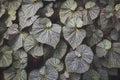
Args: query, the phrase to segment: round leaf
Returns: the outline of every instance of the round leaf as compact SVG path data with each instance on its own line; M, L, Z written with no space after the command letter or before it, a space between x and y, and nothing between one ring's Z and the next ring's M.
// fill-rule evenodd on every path
M92 63L93 57L93 53L91 49L86 45L81 45L77 47L75 51L72 51L68 53L65 59L66 68L68 72L82 73L86 72L89 68L90 67L90 63Z
M12 55L13 51L7 46L4 46L0 48L0 67L8 67L12 62Z
M13 56L14 60L13 63L13 67L17 68L21 68L22 69L26 67L27 66L27 62L28 58L27 60L27 54L24 50L20 49L21 50L16 51Z
M106 56L106 55L108 51L111 47L111 42L109 40L105 39L104 40L97 44L96 51L98 57L101 57Z
M61 61L59 59L55 58L51 58L46 61L46 66L52 67L56 69L55 70L59 71L58 72L63 70L64 66L62 62L61 64Z
M108 68L120 68L120 43L116 43L118 42L114 43L113 44L112 49L110 49L106 56L106 58L105 56L102 60L103 67L104 66Z
M26 71L22 69L23 70L19 69L16 69L12 67L8 69L3 72L4 78L4 80L27 80L27 75Z

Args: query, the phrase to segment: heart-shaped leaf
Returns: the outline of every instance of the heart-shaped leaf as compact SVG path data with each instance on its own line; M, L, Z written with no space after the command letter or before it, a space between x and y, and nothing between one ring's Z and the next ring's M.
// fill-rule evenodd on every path
M57 24L52 24L50 20L47 18L40 18L38 19L34 22L34 23L32 27L32 31L31 34L33 34L33 35L37 41L42 43L47 44L55 48L59 41L60 40L61 26Z

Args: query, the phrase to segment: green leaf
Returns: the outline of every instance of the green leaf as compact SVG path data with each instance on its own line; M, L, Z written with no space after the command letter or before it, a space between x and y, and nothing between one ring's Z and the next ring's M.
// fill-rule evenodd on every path
M43 66L40 70L34 70L30 72L29 76L29 80L57 80L58 76L58 73L54 68L50 67Z
M63 26L63 35L65 39L66 40L67 40L73 49L74 49L81 44L83 40L86 36L86 31L82 29L79 29L75 27L69 27L65 26L64 28Z
M69 52L66 56L65 61L66 68L68 72L83 73L87 71L88 71L89 68L91 63L92 63L93 57L93 53L91 49L89 49L91 48L86 45L81 45L77 47L75 51L73 51Z
M33 35L37 41L42 43L47 44L55 48L59 41L60 40L61 26L57 24L52 24L50 20L47 18L40 18L38 19L34 22L34 23L32 27L32 31L31 34L33 34Z
M24 50L20 49L14 53L13 56L14 61L13 62L13 67L21 69L25 68L27 66L27 62L28 58L27 59L27 54Z
M12 62L12 55L13 51L7 46L2 46L4 47L0 47L0 67L6 67L10 66L10 65Z
M59 59L55 58L50 58L46 61L45 65L51 67L55 68L55 70L59 72L63 70L64 66L62 62L61 64L61 61Z
M12 67L8 69L3 72L4 78L4 80L27 80L27 74L25 70L23 69L16 69Z
M39 43L34 39L32 35L29 35L29 37L28 35L24 41L24 48L26 52L27 52L34 57L38 56L42 56L44 54L43 51L43 45Z

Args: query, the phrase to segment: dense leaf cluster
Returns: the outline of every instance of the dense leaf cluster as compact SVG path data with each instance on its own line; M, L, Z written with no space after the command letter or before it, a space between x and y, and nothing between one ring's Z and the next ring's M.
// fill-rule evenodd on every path
M0 0L0 80L109 80L111 75L118 76L118 68L120 68L120 0ZM40 64L35 68L33 67L37 65L36 62Z

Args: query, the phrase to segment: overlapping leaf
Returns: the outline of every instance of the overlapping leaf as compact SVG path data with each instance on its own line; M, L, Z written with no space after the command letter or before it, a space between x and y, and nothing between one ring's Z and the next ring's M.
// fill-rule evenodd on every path
M94 45L101 41L103 36L103 32L99 29L98 29L93 25L89 25L91 26L88 26L86 30L87 34L87 42L89 46L93 46Z
M63 64L59 59L55 58L49 58L46 62L46 66L52 67L55 68L56 72L57 70L58 72L63 70L64 66Z
M97 73L94 69L90 69L90 70L86 72L83 76L83 80L100 80L100 76L98 72Z
M24 50L20 49L14 53L13 56L14 61L13 62L13 67L21 69L23 69L27 66L27 62L28 58L27 59L27 54Z
M58 76L58 73L54 68L50 67L43 66L40 70L34 70L30 72L29 76L29 80L57 80Z
M42 1L32 0L26 0L28 1L24 0L23 1L22 8L21 8L24 14L26 19L27 19L34 16L38 10L39 8L43 7L43 5Z
M34 57L42 56L44 54L43 51L43 45L39 43L34 39L32 35L29 35L29 37L28 35L24 41L24 48L26 52L27 52Z
M7 34L9 38L9 43L8 41L9 44L13 49L15 51L22 47L23 46L23 42L24 40L27 35L28 34L20 31L19 32L18 25L17 24L13 24L9 29L8 27Z
M83 73L85 72L89 69L90 65L91 61L92 63L93 57L93 53L91 49L86 45L81 45L77 47L75 51L72 51L67 54L65 60L66 68L68 72Z
M61 40L58 44L54 52L53 57L60 59L62 59L65 54L67 50L67 44L63 41Z
M103 67L104 66L108 68L119 68L120 66L120 43L118 42L114 42L112 45L112 49L109 50L106 56L106 58L105 56L102 60Z
M10 65L12 62L12 55L13 51L9 48L11 47L5 46L1 47L0 48L0 67L6 67L10 66Z
M25 70L23 69L16 69L12 67L8 69L3 72L4 78L4 80L27 80L27 74Z

